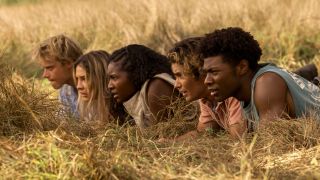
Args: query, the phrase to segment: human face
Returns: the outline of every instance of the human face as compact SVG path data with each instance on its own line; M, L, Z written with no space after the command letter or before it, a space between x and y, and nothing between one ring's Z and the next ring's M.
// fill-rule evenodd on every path
M234 67L229 63L224 61L222 56L212 56L214 57L209 57L204 59L204 70L205 70L207 74L205 79L205 83L207 86L212 95L216 101L222 101L230 97L236 97L239 92L240 88L240 78L237 72L236 67Z
M76 68L75 76L76 82L76 87L78 91L78 93L82 100L88 101L90 98L88 83L88 79L86 74L87 74L85 69L82 67L78 65Z
M72 70L72 63L67 62L66 64L62 64L62 63L56 60L42 60L40 61L40 65L43 69L43 75L42 73L43 78L47 78L50 82L53 88L55 89L59 89L65 84L73 85Z
M112 94L114 99L119 103L122 103L128 100L133 96L136 91L133 84L129 79L128 74L126 71L122 70L122 63L123 62L120 61L116 62L112 62L108 65L108 69L107 71L109 78L108 88L109 88Z
M198 100L198 99L203 98L207 95L208 95L208 91L204 83L204 77L200 77L199 79L195 79L192 75L184 72L184 70L183 65L178 64L174 62L171 66L173 72L175 77L175 88L179 90L179 91L185 98L188 102Z

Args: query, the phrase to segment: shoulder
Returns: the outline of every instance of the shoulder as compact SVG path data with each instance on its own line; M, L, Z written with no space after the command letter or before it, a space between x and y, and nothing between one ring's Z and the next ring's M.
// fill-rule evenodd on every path
M65 85L62 86L59 91L59 95L61 99L77 98L77 96L78 96L76 91L75 88L74 88L71 86L65 84Z
M270 91L276 91L280 89L287 89L286 81L278 74L274 72L266 72L257 77L257 78L255 82L255 94L259 89L259 93L261 91L265 92Z
M63 85L59 90L59 94L60 98L65 98L67 95L67 85Z
M283 102L286 98L288 89L286 82L280 75L274 72L266 72L257 77L255 84L254 91L254 100L256 105L262 105L264 106L271 103Z
M147 88L147 93L148 97L151 96L161 94L167 94L168 90L171 94L173 91L173 85L172 85L168 82L160 78L152 78L149 82Z
M240 108L240 101L233 97L230 97L225 100L225 101L228 105L233 107L234 106L239 106Z

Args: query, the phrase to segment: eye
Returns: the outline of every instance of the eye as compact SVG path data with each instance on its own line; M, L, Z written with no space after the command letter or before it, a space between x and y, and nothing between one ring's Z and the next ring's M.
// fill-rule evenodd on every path
M214 76L219 74L219 71L217 70L210 70L206 71L206 74L209 74Z
M219 74L218 71L214 71L213 70L212 75L218 75Z
M44 68L47 70L53 70L54 67L53 66L49 66Z
M118 77L114 75L110 75L110 79L112 80L116 80Z

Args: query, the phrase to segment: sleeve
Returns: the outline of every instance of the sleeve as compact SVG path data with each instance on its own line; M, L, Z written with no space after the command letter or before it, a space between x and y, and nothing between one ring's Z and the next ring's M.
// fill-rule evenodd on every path
M68 100L67 102L66 90L64 86L59 90L59 101L62 103L60 104L67 105Z
M65 86L64 86L60 89L59 94L59 101L60 101L62 105L62 109L64 112L68 112L72 113L73 116L78 117L79 117L79 113L77 109L77 93L73 91L72 91L71 87Z

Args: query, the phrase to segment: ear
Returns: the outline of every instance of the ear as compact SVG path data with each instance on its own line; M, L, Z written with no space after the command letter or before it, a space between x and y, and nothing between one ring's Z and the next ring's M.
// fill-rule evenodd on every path
M67 68L72 69L73 67L73 63L75 63L71 60L69 59L65 61L64 64Z
M241 76L245 74L250 70L248 61L244 59L242 59L238 64L236 67L236 71L237 75L240 75Z

